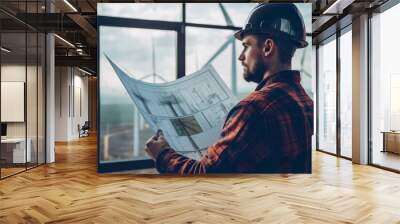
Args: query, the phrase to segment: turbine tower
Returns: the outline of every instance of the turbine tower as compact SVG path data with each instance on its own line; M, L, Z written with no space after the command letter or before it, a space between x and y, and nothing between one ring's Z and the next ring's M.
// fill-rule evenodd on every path
M167 80L163 77L160 75L156 73L156 59L155 46L155 42L153 36L152 38L152 73L144 76L139 79L140 80L144 80L150 77L152 77L152 83L156 83L157 78L158 79L162 82L167 82Z
M225 43L221 45L221 46L210 58L203 66L204 67L208 65L224 51L227 47L231 46L232 50L231 63L231 86L232 90L235 95L237 94L237 87L236 56L236 46L235 39L233 35L229 36ZM220 9L224 17L227 26L234 26L234 25L230 17L222 3L218 3Z

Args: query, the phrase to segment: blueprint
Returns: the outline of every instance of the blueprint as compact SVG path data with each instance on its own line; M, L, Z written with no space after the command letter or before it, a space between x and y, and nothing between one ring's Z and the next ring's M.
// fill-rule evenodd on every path
M190 157L198 159L201 158L209 146L213 144L218 138L222 129L223 124L229 111L238 101L211 65L207 66L191 75L178 79L174 81L160 84L147 83L133 78L127 72L122 69L106 55L105 55L132 100L145 120L155 132L159 129L163 130L164 135L170 146L177 151Z

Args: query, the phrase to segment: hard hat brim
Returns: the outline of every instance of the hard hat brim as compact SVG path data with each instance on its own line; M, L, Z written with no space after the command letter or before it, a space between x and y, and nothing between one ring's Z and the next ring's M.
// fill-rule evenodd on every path
M297 48L304 48L308 46L308 42L306 41L300 41L299 46L298 44Z
M290 40L293 41L296 47L299 48L304 48L308 46L308 42L306 41L302 41ZM246 30L242 30L244 29L240 30L234 33L234 37L238 40L242 41L244 37L244 34ZM266 32L264 32L266 33L262 32L258 32L253 34L261 34L259 33L270 34ZM250 34L253 32L247 32L246 33Z
M243 38L242 33L243 35L243 30L240 30L234 33L234 37L239 40L242 41Z

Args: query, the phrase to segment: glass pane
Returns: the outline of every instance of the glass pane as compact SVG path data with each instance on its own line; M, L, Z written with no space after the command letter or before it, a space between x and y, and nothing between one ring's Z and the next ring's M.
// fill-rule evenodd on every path
M1 143L1 169L2 177L8 176L21 171L25 170L25 166L26 158L30 159L30 152L28 146L28 154L26 151L26 137L25 108L26 74L26 35L24 31L19 33L2 33L1 38L1 47L8 50L1 50L1 109L2 136Z
M319 58L318 62L319 68L318 87L319 91L318 104L319 134L318 144L319 149L336 154L336 40L334 39L328 43L320 46L318 50L319 50Z
M38 42L37 44L38 38L37 33L33 32L29 32L27 35L27 61L27 75L26 86L27 92L26 97L27 97L26 101L27 107L26 106L27 116L27 148L30 153L28 153L28 157L27 164L28 168L32 167L37 165L37 127L37 114L37 95L38 91L37 86L37 77L38 69L37 71L38 56L37 58L38 48L37 50Z
M211 63L222 77L225 82L230 86L231 80L231 65L232 57L230 57L232 43L235 41L232 37L232 31L226 30L209 29L188 27L186 30L186 74L191 74L198 70L202 67L209 63ZM225 43L226 47L222 47ZM216 58L212 60L213 56ZM224 60L217 60L221 58ZM233 60L237 60L234 57Z
M317 110L317 105L316 100L317 102L316 95L316 81L317 77L316 70L316 53L317 55L316 45L312 45L311 67L312 77L312 89L313 94L312 98L314 102L314 120L313 118L314 124L313 122L314 126L313 128L314 132L312 138L312 149L317 149L316 144L316 134L317 126L316 128L317 122L316 118Z
M198 70L207 64L211 64L228 86L239 98L243 98L255 89L256 84L246 82L242 77L242 66L238 58L242 48L241 42L236 40L233 36L234 31L228 30L215 29L201 28L187 27L186 32L186 74L190 74Z
M107 66L108 62L105 61L104 54L106 54L118 64L127 70L135 78L151 82L155 81L158 82L162 82L175 80L177 76L176 59L176 31L168 31L145 29L130 28L110 27L100 27L101 37L100 42L101 48L100 57ZM114 43L118 40L118 44Z
M233 31L213 29L186 27L186 74L190 74L200 68L215 56L211 63L217 70L227 84L239 98L243 98L255 89L257 83L250 83L245 81L242 76L242 66L240 62L237 58L242 50L242 45L240 41L232 40ZM231 18L236 26L242 26L251 10L258 4L252 3L206 3L192 3L187 4L187 22L226 25L228 24L223 20L222 5L226 10L229 15L236 15ZM311 59L311 37L306 37L309 44L307 48L297 50L293 62L293 68L302 71L302 83L309 95L312 96ZM296 4L304 15L305 23L311 25L311 4ZM209 12L211 11L217 13L208 13L204 16L205 11ZM231 65L236 63L236 67Z
M398 21L400 21L400 5L397 5L382 13L372 16L372 38L372 55L372 78L371 83L372 87L372 103L371 107L372 125L372 163L398 170L400 170L400 108L398 96L400 95L400 64L398 61L398 53L400 50L400 46L398 43L400 36L399 30L392 27L398 27Z
M231 25L239 27L243 26L250 12L258 3L186 3L186 21L190 23L220 25L224 26ZM294 3L299 10L303 17L305 24L306 30L308 33L312 33L311 22L312 22L311 17L312 16L311 9L311 3ZM224 9L226 12L227 18L224 17Z
M182 21L182 4L180 3L126 3L97 3L98 16L110 16L117 17L130 18L150 20L177 21Z
M312 33L312 3L295 3L296 6L299 10L303 17L304 22L307 34L308 33ZM311 45L311 42L308 43Z
M105 53L117 64L126 70L133 77L148 82L156 82L158 83L175 80L177 76L177 58L176 54L177 50L177 37L175 31L166 31L145 29L106 27L100 27L100 116L101 127L100 146L100 156L101 162L112 162L124 160L139 160L145 158L144 147L145 141L154 134L135 108L131 100L111 66L104 56Z
M38 61L38 49L39 41L37 32L28 30L27 37L27 83L27 97L26 101L27 105L27 144L27 149L31 151L27 163L27 167L30 168L38 165L38 160ZM40 4L37 0L33 2L27 2L27 13L36 13L40 12ZM35 23L38 21L32 21Z
M292 69L301 71L301 83L304 88L310 97L313 98L312 75L312 65L311 61L312 47L312 39L309 35L308 37L307 35L306 40L309 44L306 48L303 48L297 49L292 60Z
M38 49L38 105L38 160L38 164L42 164L45 163L45 80L46 82L45 75L45 61L46 57L45 46L45 35L39 32Z
M227 13L232 21L234 26L242 27L248 16L250 12L257 4L258 3L222 3L222 7L223 5L227 12ZM227 25L226 21L223 25ZM221 14L221 9L220 12ZM222 13L221 16L223 15Z
M251 10L258 4L255 3L186 3L186 21L190 23L208 24L225 26L229 25L233 26L242 27ZM227 17L225 19L223 11L224 9L227 13ZM231 25L229 21L233 22Z
M340 110L341 132L341 155L351 158L352 156L352 34L351 30L340 37L340 75Z

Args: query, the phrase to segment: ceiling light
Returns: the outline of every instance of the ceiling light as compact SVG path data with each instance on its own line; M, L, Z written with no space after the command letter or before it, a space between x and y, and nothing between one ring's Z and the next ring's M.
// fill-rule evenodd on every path
M344 9L345 9L355 2L357 0L335 0L327 9L326 8L322 14L327 15L331 14L332 15L338 15L343 14Z
M74 12L78 12L78 10L69 2L67 1L69 0L64 0L64 1Z
M82 50L84 49L78 48L77 47L76 51L78 55L86 55L84 51Z
M1 47L1 51L3 51L7 53L10 53L12 51L4 47Z
M87 71L82 69L78 67L78 71L79 70L84 73L90 76L92 76L92 74Z
M326 14L335 13L339 14L336 12L337 10L335 12L331 12L333 8L334 10L337 5L341 0L337 0L332 4L325 10L324 11L322 14Z
M75 48L75 45L74 45L65 39L60 36L56 34L54 34L55 36L56 37L65 43L73 48Z

